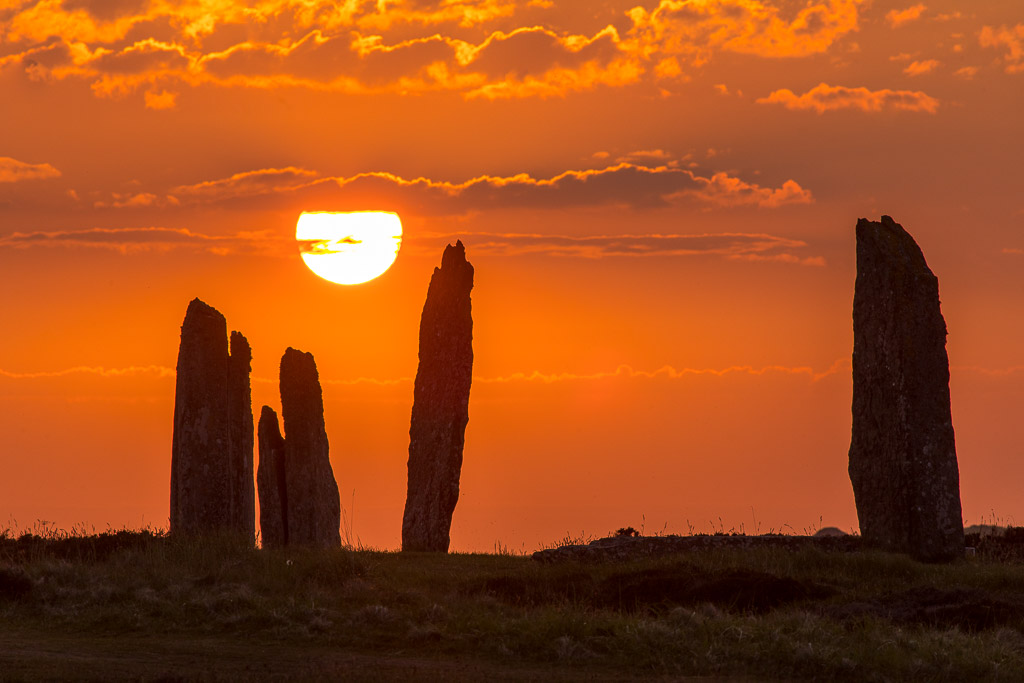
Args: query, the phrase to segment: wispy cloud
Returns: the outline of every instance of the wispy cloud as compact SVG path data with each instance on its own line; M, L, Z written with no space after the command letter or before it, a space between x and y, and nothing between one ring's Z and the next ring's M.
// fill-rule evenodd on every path
M32 79L43 82L68 78L87 79L97 97L121 97L141 90L146 108L173 109L180 87L302 88L355 94L455 92L469 99L557 97L600 87L621 87L644 81L684 80L722 51L766 58L801 57L827 52L836 41L858 29L858 8L864 0L813 0L797 10L760 0L661 0L652 10L623 4L617 20L588 34L536 24L518 25L514 17L524 6L511 0L448 1L440 3L362 0L262 0L258 4L222 0L212 12L208 3L72 0L64 3L50 1L11 8L0 21L0 38L16 49L0 59L0 65L20 64Z
M825 112L846 109L858 109L865 112L879 112L890 109L917 112L935 113L939 105L939 101L923 92L917 91L883 89L874 91L862 87L852 88L841 86L831 86L824 82L799 96L789 89L774 90L769 96L756 100L760 104L781 104L790 110L814 110L820 114Z
M938 67L940 63L938 60L934 59L927 59L929 60L912 61L902 72L910 76L917 76L929 73Z
M807 248L807 242L765 234L734 233L683 235L674 234L664 235L659 234L582 236L490 233L458 233L459 237L475 252L499 253L505 255L540 255L597 259L613 257L684 256L710 255L739 260L775 261L816 266L824 265L824 258L799 253Z
M170 192L184 196L201 197L214 197L222 199L240 196L249 196L291 190L308 184L320 176L317 172L292 166L281 168L267 168L237 173L225 178L176 187Z
M141 228L94 228L77 231L19 232L0 237L0 248L12 248L19 249L32 248L77 247L111 249L125 254L146 251L167 251L173 249L192 249L220 255L242 252L292 253L295 247L294 240L266 232L244 232L231 235L209 235L178 228L145 227Z
M722 368L678 368L666 365L654 370L638 370L625 363L612 370L583 373L545 373L540 371L516 372L505 375L487 376L473 376L474 383L493 384L519 382L552 384L557 382L599 380L609 378L642 379L666 379L675 380L697 376L722 377L733 375L767 376L772 375L803 375L814 382L848 369L850 364L849 360L840 359L824 370L816 370L809 366L794 366L772 365L757 367L746 365L739 365ZM160 379L174 377L176 373L173 368L155 365L114 368L80 366L61 370L20 373L0 369L0 378L28 380L85 375L108 378L150 377ZM395 386L413 383L413 377L404 377L389 379L359 377L348 379L321 378L321 383L327 386L351 386L362 385ZM251 382L263 384L276 384L277 378L252 377Z
M710 59L715 51L721 50L772 58L806 56L826 52L841 36L858 29L858 10L861 0L828 0L824 2L809 2L794 13L785 12L775 3L752 0L703 0L699 3L680 0L661 0L656 8L649 12L640 6L628 11L634 25L629 34L645 55L677 55L687 57L692 64L699 66Z
M144 366L132 366L121 368L108 368L100 366L79 366L53 371L17 372L0 369L0 377L11 379L38 379L64 377L83 375L110 378L141 377L150 377L159 378L174 377L176 373L173 368L156 365L148 365Z
M60 171L48 163L34 164L24 162L8 157L0 157L0 183L11 183L29 180L37 180L61 177Z
M903 10L892 10L887 13L885 19L892 28L896 28L907 23L917 20L924 13L927 8L924 4L918 4Z
M566 171L548 178L538 178L525 173L508 176L483 175L461 182L435 180L423 177L408 178L387 172L368 172L351 176L317 177L315 173L301 169L267 169L236 174L230 177L174 188L175 197L200 202L230 202L244 198L246 208L253 208L260 199L269 205L331 206L357 201L362 205L392 206L423 215L453 215L504 208L560 208L574 206L616 205L637 208L653 208L689 203L729 207L744 206L770 208L814 202L811 192L792 179L777 187L767 187L720 172L707 177L671 166L649 166L626 162L602 168Z
M985 25L979 33L979 41L981 46L998 49L1002 47L1005 51L1003 58L1006 73L1024 73L1024 22L1013 27L1001 26L997 28Z
M812 383L836 376L848 376L852 362L848 357L835 360L828 368L818 369L811 366L793 366L777 364L760 366L735 365L718 368L694 368L665 365L652 370L637 369L628 364L621 364L613 369L588 372L545 372L537 370L487 376L473 376L473 384L549 384L596 381L611 379L676 381L704 377L708 378L749 377L763 378L780 377L803 377ZM26 381L83 376L110 379L126 379L135 378L164 379L173 378L176 374L173 368L157 365L110 368L98 366L80 366L52 371L16 372L0 369L0 379ZM365 386L394 387L412 385L414 377L376 378L362 376L354 378L320 378L323 386L346 387ZM990 377L1011 377L1024 374L1024 364L998 368L953 365L950 369L953 375L978 375ZM277 378L253 376L250 380L256 384L277 385Z

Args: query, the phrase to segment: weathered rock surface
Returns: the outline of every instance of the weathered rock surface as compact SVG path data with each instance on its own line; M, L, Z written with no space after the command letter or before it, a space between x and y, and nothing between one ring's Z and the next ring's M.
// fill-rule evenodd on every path
M464 246L459 240L455 246L448 245L443 253L441 267L435 269L430 282L420 324L419 365L414 387L414 400L411 417L407 497L402 526L402 550L448 552L452 517L459 495L459 487L473 363L471 299L474 269L466 259Z
M244 336L232 331L229 350L226 321L223 315L197 298L190 302L182 327L177 369L171 468L170 529L172 534L240 533L252 539L255 533L253 475L253 424L249 375L251 359L251 349Z
M269 407L263 406L259 427L260 455L259 471L261 534L265 546L296 545L326 548L340 546L340 496L329 457L329 445L325 427L322 393L314 358L311 354L288 348L282 358L280 370L280 388L285 437L281 438L276 415Z
M950 406L948 357L945 348L947 329L940 310L938 282L913 238L887 215L879 223L861 219L857 225L857 274L853 313L854 326L852 432L849 467L862 536L868 542L924 560L937 561L963 556L964 548L958 469Z

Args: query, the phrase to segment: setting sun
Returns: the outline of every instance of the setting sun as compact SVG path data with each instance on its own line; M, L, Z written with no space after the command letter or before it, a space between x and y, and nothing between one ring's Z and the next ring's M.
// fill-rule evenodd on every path
M366 211L362 212L305 212L300 215L296 229L296 236L304 263L317 275L332 282L346 285L359 284L375 278L384 273L395 260L401 246L402 228L398 215L392 212Z

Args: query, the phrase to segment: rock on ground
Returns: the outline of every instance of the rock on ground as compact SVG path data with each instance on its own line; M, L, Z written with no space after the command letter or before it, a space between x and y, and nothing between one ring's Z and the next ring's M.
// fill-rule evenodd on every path
M171 467L170 530L172 534L240 533L252 540L255 533L253 476L253 424L249 376L252 350L240 332L232 332L229 349L226 321L223 315L197 298L190 302L182 327L177 368Z
M947 329L939 307L938 282L913 238L887 215L879 223L861 219L857 225L857 274L853 313L854 326L852 432L848 463L862 535L868 542L924 560L937 561L963 556L964 548L958 469L950 406L948 357L945 348Z
M471 302L470 295L473 286L474 268L466 259L464 246L459 240L455 246L448 245L443 253L441 267L434 269L421 317L419 347L419 365L415 381L410 433L407 497L402 526L402 549L408 551L447 552L450 544L450 531L453 513L459 497L459 487L473 363Z

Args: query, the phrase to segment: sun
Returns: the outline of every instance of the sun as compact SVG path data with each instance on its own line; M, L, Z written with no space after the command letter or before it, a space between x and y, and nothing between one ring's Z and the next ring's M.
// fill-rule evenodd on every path
M349 285L364 283L383 274L395 260L401 246L402 226L397 213L380 211L360 211L356 212L303 212L297 221L296 236L303 261L316 275L335 283Z

